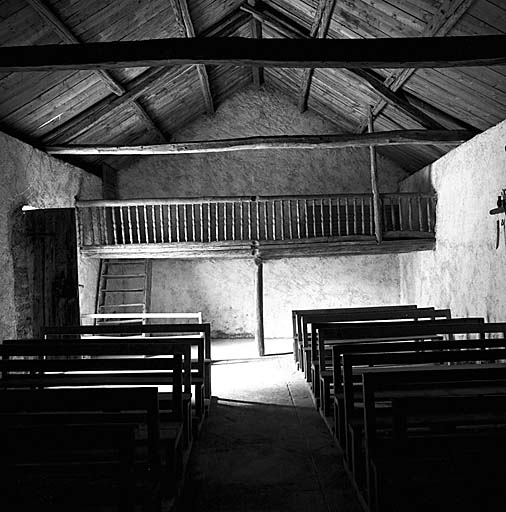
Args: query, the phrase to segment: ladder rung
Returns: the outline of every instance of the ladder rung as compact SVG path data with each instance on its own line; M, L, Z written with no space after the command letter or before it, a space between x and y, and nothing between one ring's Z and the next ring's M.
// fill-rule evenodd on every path
M118 260L112 261L110 260L105 262L106 264L111 265L138 265L145 264L144 260Z
M145 290L142 288L137 288L135 289L116 289L114 290L110 289L106 289L102 290L104 294L105 293L110 293L129 292L142 292Z
M133 323L137 323L142 326L142 320L140 319L135 319L119 320L115 320L97 319L97 324L106 324L113 325L118 324Z
M100 308L120 307L124 308L125 307L141 307L145 305L142 303L132 303L130 304L113 304L101 305Z
M144 274L103 274L102 277L107 278L127 279L130 278L144 278L147 276Z

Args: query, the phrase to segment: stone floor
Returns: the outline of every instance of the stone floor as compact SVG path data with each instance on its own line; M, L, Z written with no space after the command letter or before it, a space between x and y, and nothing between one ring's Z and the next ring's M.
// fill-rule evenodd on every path
M290 340L266 340L266 357L260 359L256 355L256 346L252 340L213 341L212 387L214 396L210 415L206 422L200 439L195 445L189 468L189 483L185 510L199 512L355 512L361 510L344 470L341 457L324 423L314 407L304 380L294 366Z

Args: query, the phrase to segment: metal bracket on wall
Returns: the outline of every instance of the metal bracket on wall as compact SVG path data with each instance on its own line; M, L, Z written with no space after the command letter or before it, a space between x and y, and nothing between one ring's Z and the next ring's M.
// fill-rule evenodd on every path
M496 222L496 249L498 249L500 244L500 240L501 228L502 228L505 247L506 249L506 189L502 189L501 193L497 199L497 207L489 211L490 215L497 215L504 214L504 217L500 219L498 218Z

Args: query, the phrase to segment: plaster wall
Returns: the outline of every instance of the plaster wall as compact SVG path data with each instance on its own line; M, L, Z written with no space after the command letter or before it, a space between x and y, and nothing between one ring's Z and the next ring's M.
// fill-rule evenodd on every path
M393 304L399 304L399 274L396 256L388 255L324 257L273 260L264 263L264 329L266 337L278 338L291 337L291 310L324 307L351 307ZM152 309L158 312L169 311L202 311L204 320L211 322L213 337L249 337L255 334L255 263L251 260L215 260L153 260L153 282Z
M28 276L16 275L14 271L16 260L27 259L25 254L29 247L24 233L17 232L13 244L13 225L20 226L21 207L27 205L37 208L47 208L74 207L76 196L83 199L100 198L101 184L99 179L73 166L57 160L10 136L0 133L0 308L0 340L15 336L18 331L24 332L24 328L30 324L26 295L22 304L15 298L15 288L22 286L29 295ZM22 283L15 283L15 279L22 279Z
M369 149L350 149L298 151L297 150L251 151L213 154L143 157L118 173L118 190L120 198L181 197L204 196L319 194L370 191ZM264 324L266 337L286 337L291 335L291 310L295 308L340 307L399 303L399 272L397 255L283 259L264 263ZM253 336L255 329L255 312L254 293L255 263L251 260L214 260L154 260L153 267L152 312L202 311L205 319L213 324L213 336ZM213 116L203 116L173 136L173 141L205 140L267 135L336 133L336 127L312 112L301 113L287 98L268 88L256 89L250 88L226 100ZM385 158L379 157L380 186L383 191L396 191L398 181L407 175L400 167Z
M506 319L506 300L504 292L506 281L506 240L502 231L500 247L496 251L496 221L498 217L489 215L489 210L496 206L496 199L502 188L506 188L506 120L453 150L434 163L402 182L401 189L407 191L433 188L438 194L436 236L436 247L434 251L400 255L401 287L401 300L423 306L451 307L453 316L483 316L492 322Z

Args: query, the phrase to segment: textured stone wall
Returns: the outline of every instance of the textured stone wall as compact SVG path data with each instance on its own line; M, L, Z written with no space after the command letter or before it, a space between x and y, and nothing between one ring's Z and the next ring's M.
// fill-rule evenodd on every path
M73 207L76 196L83 199L100 197L100 180L77 168L57 160L7 135L0 133L0 290L0 340L20 333L29 335L31 318L29 312L31 301L28 275L30 271L30 244L23 230L20 209L25 205L41 208Z
M506 185L506 120L450 152L434 163L406 180L402 184L402 190L407 191L433 188L438 194L436 237L436 249L432 252L413 253L400 256L402 300L424 306L450 307L454 316L480 315L492 321L506 319L506 245L502 231L500 249L495 249L497 216L489 216L489 210L495 207L497 196Z
M254 151L214 154L143 157L118 173L118 183L120 198L258 195L322 194L370 191L369 150L352 148L339 150L296 150ZM291 308L342 307L399 303L399 269L397 255L383 256L353 256L289 259L265 262L264 269L265 336L284 337L291 334ZM157 312L168 311L202 311L206 320L212 322L213 336L252 336L255 326L254 285L255 266L252 260L206 260L190 261L154 260L152 310ZM212 117L204 116L174 135L173 141L204 140L243 137L256 135L319 134L335 132L335 126L309 111L303 114L288 99L268 89L248 89L227 100ZM407 174L394 163L379 157L380 186L383 191L397 191L397 182Z

